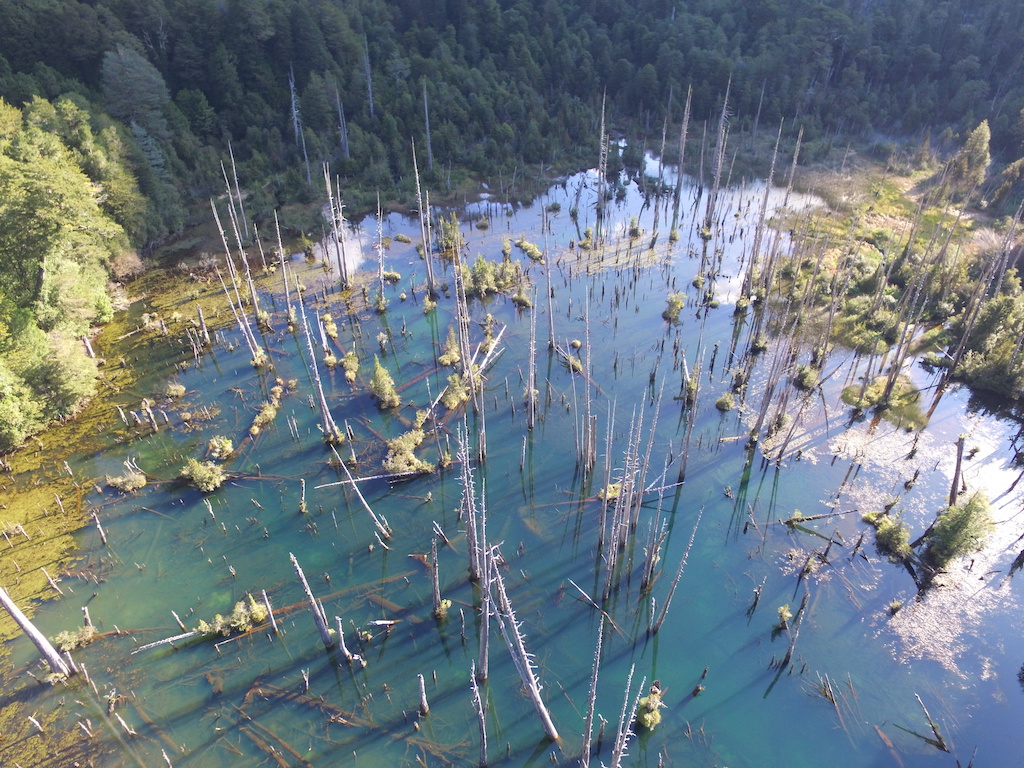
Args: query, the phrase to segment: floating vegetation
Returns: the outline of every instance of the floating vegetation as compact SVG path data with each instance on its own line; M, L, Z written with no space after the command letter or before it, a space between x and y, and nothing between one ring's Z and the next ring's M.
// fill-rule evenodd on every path
M412 240L410 236L404 233L399 233L394 236L394 241L405 244L411 244Z
M179 382L172 382L167 384L165 391L165 396L170 399L178 399L182 397L186 394L186 387Z
M491 294L506 292L521 287L522 279L522 267L517 261L505 260L495 263L478 254L471 268L465 265L461 266L463 285L467 296L475 296L479 298L483 298Z
M963 503L949 507L939 515L927 536L923 560L933 568L939 570L944 569L952 560L979 551L994 528L989 501L984 493L979 491L973 494Z
M95 626L89 623L73 631L62 631L52 638L54 644L61 652L69 652L88 645L95 639L96 633Z
M217 635L226 637L236 633L242 633L247 632L267 621L269 616L269 612L264 604L254 598L251 594L247 594L246 600L238 601L228 617L217 613L211 622L200 620L195 631L203 635Z
M685 305L686 296L680 292L673 292L666 298L667 306L661 315L665 320L671 323L678 323L680 314Z
M226 479L226 475L222 466L210 461L200 461L194 458L188 458L186 465L180 470L180 477L195 488L205 493L209 493L219 489Z
M715 403L715 407L722 412L727 412L733 410L735 406L734 396L732 392L726 392L718 398Z
M397 284L401 279L401 275L399 272L392 270L383 270L381 274L383 279L386 283L393 284Z
M147 483L146 475L140 470L130 466L127 471L122 475L106 477L106 484L111 487L126 493L135 493L145 487Z
M523 238L521 238L514 242L516 246L522 250L525 255L534 261L541 262L544 256L540 249L534 244Z
M429 473L435 471L435 466L417 457L414 452L422 443L425 438L426 434L422 428L427 416L426 411L417 411L413 429L387 442L388 452L384 461L384 468L387 472L397 474Z
M359 366L359 359L354 351L349 351L342 358L341 363L346 381L350 383L354 382L357 378Z
M654 730L661 721L662 717L660 710L666 706L662 699L663 692L658 681L654 681L650 687L648 695L640 697L636 717L636 722L640 727L649 731Z
M921 394L908 377L901 374L892 381L886 376L875 377L868 385L850 385L842 391L842 400L855 408L864 409L872 407L880 408L881 415L889 422L911 429L922 429L927 423L928 417L920 408Z
M207 453L211 459L222 461L231 456L234 451L233 441L229 438L221 435L210 437L208 444Z
M285 387L284 383L281 379L277 379L275 385L271 388L269 399L261 403L260 407L249 430L251 436L255 437L260 434L262 429L276 418L281 399L285 391ZM288 383L288 389L291 390L296 386L294 380Z
M875 538L876 546L880 553L893 562L903 562L910 558L912 551L910 544L910 535L908 526L904 523L898 514L894 515L884 512L872 512L864 515L863 520L875 528Z
M330 339L335 340L338 338L338 330L337 325L330 312L325 312L321 317L323 328L325 333Z
M457 372L452 374L448 378L446 387L441 397L441 403L449 410L455 410L470 400L470 390L468 385L464 381L462 375Z

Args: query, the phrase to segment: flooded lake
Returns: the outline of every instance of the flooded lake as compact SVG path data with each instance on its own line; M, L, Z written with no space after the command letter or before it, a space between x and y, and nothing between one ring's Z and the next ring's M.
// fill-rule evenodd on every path
M571 177L528 205L512 207L485 199L459 211L467 265L481 255L501 263L504 238L535 243L546 258L535 262L514 245L534 307L521 311L507 296L469 299L471 345L496 337L479 408L434 406L416 455L443 468L411 479L383 478L387 441L407 432L443 391L453 370L437 364L457 315L452 265L434 262L438 280L451 288L427 314L418 221L392 213L382 223L384 266L402 277L384 286L385 313L371 309L378 286L378 223L371 217L345 230L346 257L357 272L352 292L339 290L335 245L288 263L303 286L319 373L334 421L351 437L333 451L323 443L306 335L289 329L281 271L256 278L260 304L272 317L261 339L273 367L257 371L216 280L188 283L175 297L141 297L128 312L163 317L128 340L151 362L135 390L119 394L126 415L150 398L158 429L110 411L102 448L68 462L108 540L91 524L78 535L79 553L54 594L36 608L36 623L49 636L81 626L84 605L102 636L73 655L88 672L50 690L30 680L37 653L24 637L12 642L14 668L3 673L3 695L46 719L46 733L25 736L100 766L296 766L477 765L480 738L470 681L482 627L480 589L470 581L459 439L467 433L476 504L487 511L487 543L500 547L499 567L560 740L548 741L493 618L490 627L489 678L481 685L491 766L575 765L580 757L599 624L606 615L597 687L593 764L609 764L621 714L656 679L664 693L660 724L629 739L623 765L819 767L824 756L845 766L1012 765L1024 751L1020 585L1007 574L1024 530L1012 443L1020 425L952 386L936 395L937 373L908 368L930 418L921 431L850 409L839 393L865 373L867 358L836 348L823 367L820 387L802 393L785 376L773 397L791 417L772 440L747 446L776 357L776 339L756 359L731 411L717 408L747 352L756 312L771 313L769 302L734 313L764 194L763 181L723 190L708 241L701 238L706 196L684 183L676 239L672 238L672 196L648 203L636 183L623 183L597 219L598 178L592 173ZM967 434L963 478L969 492L986 490L998 525L989 546L921 596L907 571L878 554L863 514L895 504L917 536L947 503L960 434ZM182 633L172 611L189 631L266 590L280 628L133 650ZM175 480L187 458L204 459L213 436L227 436L235 444L224 486L206 495ZM348 647L365 658L365 668L324 647L288 554L294 554L333 629L339 616ZM636 485L636 519L621 549L601 540L616 506L604 501L605 483ZM325 364L316 319L327 311L338 327L333 356L355 350L361 363L355 382ZM403 405L382 411L368 392L376 355L392 375ZM199 300L208 314L214 343L197 358L188 340ZM150 478L136 496L105 487L105 477L124 474L127 460ZM274 419L250 437L250 427L279 377L285 384ZM450 605L445 619L434 619L429 561L436 540L440 594ZM531 353L536 359L537 420L528 429L526 401ZM596 460L590 472L578 460L586 434L593 434ZM669 294L685 295L678 322L663 318ZM660 632L650 632L689 551ZM790 248L785 233L767 229L762 247ZM788 203L795 216L818 202L793 193ZM642 585L646 553L653 549L654 584ZM421 716L418 674L423 676L430 714ZM184 385L184 396L165 399L168 382ZM772 190L768 209L781 205L786 190ZM381 537L366 506L391 529ZM929 716L952 754L939 751ZM361 481L357 495L338 459Z

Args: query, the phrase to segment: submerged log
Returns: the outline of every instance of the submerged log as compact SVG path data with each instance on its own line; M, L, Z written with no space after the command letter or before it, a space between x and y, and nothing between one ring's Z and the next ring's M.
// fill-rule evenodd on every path
M32 623L14 602L4 588L0 586L0 602L21 629L37 648L53 673L68 677L72 674L72 670L45 636Z

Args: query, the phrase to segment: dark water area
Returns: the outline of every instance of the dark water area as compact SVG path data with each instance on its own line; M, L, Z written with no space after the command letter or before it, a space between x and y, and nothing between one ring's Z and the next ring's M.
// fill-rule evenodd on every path
M547 253L544 265L513 249L535 291L534 309L521 312L505 296L470 302L472 341L479 344L490 314L503 350L487 373L482 411L436 409L418 454L430 462L457 451L459 431L486 432L486 460L472 466L491 544L500 544L503 575L561 741L547 741L496 627L491 629L490 676L484 685L490 765L576 765L580 755L600 609L604 574L598 547L604 478L619 482L633 424L646 470L644 504L608 601L595 711L608 723L592 764L608 765L631 670L629 703L656 678L665 692L660 726L631 738L622 764L649 766L892 766L1013 765L1024 751L1020 585L1007 577L1023 528L1011 445L1019 424L954 387L942 391L925 429L915 432L869 412L858 418L839 395L864 372L866 360L838 348L827 361L822 388L789 396L793 435L779 462L768 441L747 447L776 347L761 353L734 411L717 410L748 343L754 311L733 315L764 186L750 182L724 191L708 250L698 233L706 201L685 185L677 242L670 242L671 200L648 204L634 182L606 209L603 244L585 250L577 244L595 220L596 175L583 173L516 209L484 199L460 212L467 258L501 260L502 239L524 237ZM283 287L278 273L258 278L261 305L271 310L276 330L262 335L274 371L256 371L227 309L216 318L215 344L197 362L184 338L197 294L212 301L221 288L202 284L173 299L143 299L132 308L167 317L171 336L141 333L138 343L166 350L121 406L138 411L140 396L155 397L160 430L124 425L112 408L107 447L70 462L75 476L100 485L131 460L155 480L134 497L103 488L85 499L103 520L108 547L91 525L79 534L80 557L62 581L66 595L39 605L35 620L48 636L80 625L83 604L104 636L74 654L89 673L50 691L22 674L36 653L27 639L13 641L14 667L2 686L51 719L45 739L82 738L87 719L96 765L474 765L480 756L469 671L478 654L480 593L469 580L458 465L412 479L359 482L366 504L387 520L393 535L384 543L321 438L305 336L287 331ZM366 308L358 288L346 299L317 259L293 258L311 318L330 310L340 331L333 353L355 349L362 363L356 383L317 361L334 419L355 437L337 449L359 478L381 475L386 445L436 399L451 372L436 363L456 311L453 297L425 315L418 222L391 214L381 226L391 240L384 265L402 274L382 315ZM966 487L989 493L998 525L990 545L921 597L906 570L878 555L862 515L896 501L916 535L946 503L958 434L967 433ZM131 651L179 632L172 611L191 629L266 589L282 629ZM188 457L202 458L214 434L234 440L228 483L206 496L173 480ZM288 556L295 554L332 625L341 616L348 646L366 658L364 669L323 648ZM370 296L377 289L376 220L347 230L347 249ZM395 378L404 406L381 413L367 391L375 353ZM577 449L588 386L597 423L597 462L592 474L578 468ZM298 382L282 399L275 421L251 439L247 430L277 377ZM444 621L433 618L428 559L435 525L448 537L438 545L441 595L453 603ZM536 313L538 424L527 430L525 403L532 313ZM666 598L699 516L701 520L664 624L655 636L647 631ZM639 588L645 545L664 532L655 584ZM546 347L551 316L558 348L591 359L584 377ZM937 376L916 366L909 370L927 411L935 399ZM721 265L716 280L695 288L704 253ZM678 324L663 319L668 294L687 296ZM701 377L695 407L681 396L686 375ZM187 388L180 401L159 400L169 380ZM952 753L938 750L918 695ZM420 717L418 675L425 677L430 713ZM797 615L790 628L776 631L782 605ZM818 202L795 194L788 205L799 213ZM688 431L690 436L684 483L677 483ZM790 662L778 668L796 632ZM712 286L718 307L701 301Z

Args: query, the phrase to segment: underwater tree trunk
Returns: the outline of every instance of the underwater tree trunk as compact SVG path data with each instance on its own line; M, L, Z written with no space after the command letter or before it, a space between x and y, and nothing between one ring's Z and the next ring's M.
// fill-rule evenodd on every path
M21 629L37 648L53 673L62 675L66 677L71 675L72 671L68 664L62 659L58 652L45 636L33 624L14 602L4 588L0 586L0 602Z

